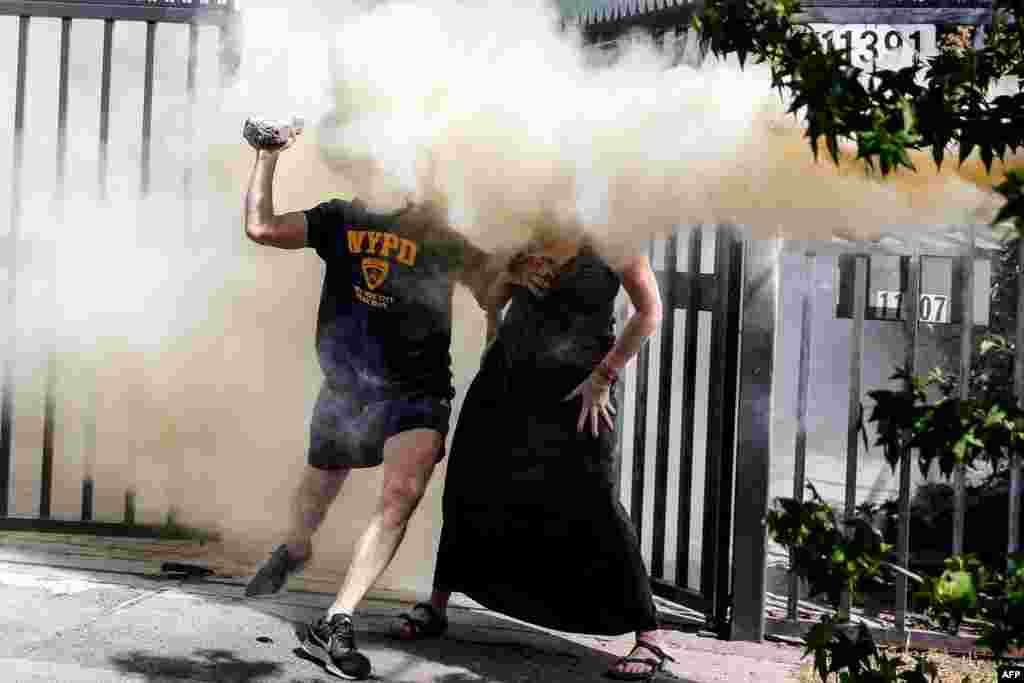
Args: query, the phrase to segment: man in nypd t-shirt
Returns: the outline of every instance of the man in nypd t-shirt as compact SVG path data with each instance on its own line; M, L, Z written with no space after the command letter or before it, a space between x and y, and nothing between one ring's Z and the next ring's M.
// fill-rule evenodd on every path
M289 535L246 587L249 597L274 593L312 556L311 540L352 468L383 466L383 491L371 521L358 542L346 579L328 613L309 626L301 644L333 674L354 680L368 677L370 661L356 649L352 617L355 608L391 561L437 462L443 457L453 391L450 353L453 287L456 279L468 284L481 303L488 276L484 273L488 257L445 226L434 207L414 206L389 214L373 213L357 202L329 201L308 210L276 214L272 202L273 176L279 154L293 144L294 139L274 150L258 149L246 196L245 225L247 235L259 244L286 249L313 248L326 261L326 272L317 321L316 348L325 376L311 422L308 462L295 495Z

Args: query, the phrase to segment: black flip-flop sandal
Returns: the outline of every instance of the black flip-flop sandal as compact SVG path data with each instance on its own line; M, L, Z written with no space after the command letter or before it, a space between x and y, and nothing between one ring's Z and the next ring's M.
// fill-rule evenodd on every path
M403 622L400 626L409 626L408 632L404 633L401 628L396 629L395 637L401 640L410 641L439 637L446 632L448 625L448 619L443 616L429 603L417 603L410 612L399 615ZM413 616L418 610L425 612L428 617L427 621Z
M651 681L657 674L663 670L666 661L674 662L676 661L659 647L651 643L638 641L630 652L628 656L620 658L605 674L606 678L622 681ZM623 672L616 669L625 664L641 664L650 668L645 672ZM657 659L632 656L640 647L655 655Z

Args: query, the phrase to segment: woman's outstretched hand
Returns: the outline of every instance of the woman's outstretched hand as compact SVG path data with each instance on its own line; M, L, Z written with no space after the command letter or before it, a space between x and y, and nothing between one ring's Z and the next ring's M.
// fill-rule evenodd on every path
M591 433L596 438L599 434L599 421L603 420L610 430L614 430L614 422L612 417L616 412L610 400L610 392L611 384L601 373L594 371L570 393L563 401L569 401L577 397L581 397L581 405L577 425L577 432L583 432L585 422L589 420Z

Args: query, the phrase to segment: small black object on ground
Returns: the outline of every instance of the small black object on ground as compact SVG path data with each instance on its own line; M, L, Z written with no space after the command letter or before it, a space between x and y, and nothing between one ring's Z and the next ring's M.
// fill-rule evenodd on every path
M178 575L182 578L187 579L199 579L208 577L213 575L214 571L206 567L190 564L174 562L166 562L161 565L161 573L168 575Z

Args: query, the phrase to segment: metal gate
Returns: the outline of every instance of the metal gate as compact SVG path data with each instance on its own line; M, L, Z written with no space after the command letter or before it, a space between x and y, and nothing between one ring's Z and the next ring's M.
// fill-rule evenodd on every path
M652 261L659 283L665 312L660 330L627 371L620 401L620 496L638 532L655 593L699 613L705 628L722 637L759 640L764 628L766 537L763 526L767 510L771 443L772 368L774 348L777 257L775 240L756 242L742 239L740 229L730 226L684 228L652 246ZM587 43L614 56L616 43L636 28L647 30L674 51L676 62L697 65L704 59L689 23L695 5L667 3L651 8L605 9L576 19Z
M233 0L0 0L0 21L17 22L16 54L10 56L16 60L11 197L8 233L0 239L0 274L6 275L7 295L3 318L6 329L2 393L0 400L0 529L70 529L87 527L113 534L149 535L153 530L135 525L135 493L126 490L124 523L99 523L93 521L94 478L88 467L81 483L81 521L50 519L53 478L57 370L54 353L50 351L43 409L38 504L35 514L13 516L11 501L12 450L14 445L15 371L19 253L30 247L21 234L24 194L23 177L29 46L32 24L37 20L60 20L58 89L55 122L57 155L53 194L55 222L63 221L68 150L69 72L73 26L82 21L102 22L103 39L96 52L100 73L97 193L101 202L107 200L112 88L112 61L116 27L125 21L146 23L141 144L139 151L140 196L150 194L154 80L157 32L161 24L187 24L189 47L185 86L190 103L194 106L201 25L218 26L222 77L229 75L237 64L233 30L236 11ZM86 428L86 458L95 450L95 423ZM182 181L182 197L187 200L191 193L192 175L186 167Z
M621 495L640 536L656 593L702 613L713 626L722 626L727 611L729 588L739 330L743 246L735 229L695 227L654 244L652 256L665 310L660 330L626 374L620 424Z

